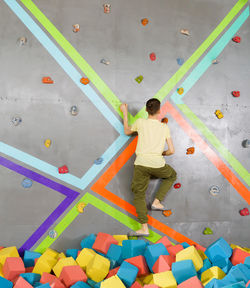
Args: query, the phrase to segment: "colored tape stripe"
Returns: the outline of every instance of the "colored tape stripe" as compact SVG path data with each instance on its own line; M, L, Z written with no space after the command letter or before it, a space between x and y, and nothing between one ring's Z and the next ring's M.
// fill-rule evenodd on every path
M24 250L28 250L33 247L33 246L43 235L49 228L63 213L71 204L78 196L79 194L78 192L71 189L53 181L49 179L44 176L32 171L13 162L0 156L0 165L1 165L26 177L41 184L62 194L66 196L66 197L60 204L45 220L19 249L19 254L23 254Z
M85 204L89 204L93 206L102 211L124 225L133 230L138 230L140 225L137 221L119 211L101 200L90 194L86 193L81 199L78 203L83 201ZM58 235L56 239L52 239L48 236L43 240L35 250L36 252L43 253L47 248L51 246L54 241L60 236L65 229L65 226L68 227L80 213L77 210L76 206L74 206L59 224L54 228L57 232ZM154 243L162 237L154 231L150 230L150 237L147 237L147 239ZM88 207L84 208L88 210ZM84 217L84 214L81 216Z

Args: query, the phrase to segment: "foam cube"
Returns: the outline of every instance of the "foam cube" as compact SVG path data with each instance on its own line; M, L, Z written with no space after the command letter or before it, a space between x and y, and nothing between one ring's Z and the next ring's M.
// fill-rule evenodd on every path
M177 284L172 272L173 271L164 271L166 272L157 273L153 275L153 280L154 284L160 287L167 288L176 288L177 286Z
M207 257L203 251L199 249L197 249L197 250L203 261L206 259L209 259Z
M190 247L192 245L190 245L186 242L181 242L183 243L179 243L183 246L184 249ZM198 249L197 248L197 250L198 250Z
M147 284L149 285L144 285L143 288L158 288L160 287L154 284Z
M0 287L3 288L12 288L13 287L13 283L10 281L0 276Z
M23 278L21 277L19 277L16 282L14 286L14 288L33 288L33 286ZM2 288L2 286L0 287Z
M63 257L63 258L70 257L72 257L75 261L78 255L78 251L80 250L76 249L67 249L66 252L66 257ZM62 257L59 257L61 258L62 258Z
M25 267L31 267L35 265L34 261L41 256L41 254L37 252L26 250L25 249L23 260Z
M169 254L166 248L162 243L157 243L159 244L148 245L145 251L144 256L146 260L148 266L151 271L152 273L153 271L152 269L155 263L158 259L160 255L169 255Z
M200 274L201 274L205 271L209 269L211 266L212 268L212 265L208 258L207 258L203 260L203 267L197 272Z
M59 254L58 252L50 248L47 248L43 254L41 255L46 258L46 257L51 258L57 259Z
M135 282L139 269L135 266L125 261L124 261L120 267L120 268L117 273L117 276L122 280L125 285L129 287Z
M231 256L231 261L234 266L241 263L243 264L246 258L249 257L250 257L250 253L244 251L238 248L234 248L236 249L233 249L232 258Z
M192 261L193 260L182 260L184 261L179 261L172 264L172 272L178 284L179 284L195 276L197 276L196 270Z
M75 260L74 261L73 257L65 257L67 258L60 259L54 267L53 266L53 271L58 278L59 278L60 275L63 268L63 267L68 266L76 266L77 264Z
M234 266L232 267L228 274L228 276L232 278L233 279L234 279L239 282L242 281L244 281L246 284L250 278L249 279L249 275L248 271L247 272L243 270L242 272L242 267L238 266L243 264L238 264L240 265ZM247 270L250 270L248 268L247 268Z
M233 266L231 262L228 258L218 258L214 261L216 262L213 262L213 266L217 266L222 269L222 271L226 273L227 274L232 267Z
M202 282L204 286L213 279L220 279L224 278L226 274L218 267L216 266L214 266L205 271L201 274L201 282Z
M71 288L90 288L92 287L87 284L87 283L79 281L80 282L75 283L72 287L71 285Z
M167 248L168 247L173 246L171 242L168 238L167 236L163 236L163 237L159 239L156 243L156 244L161 243Z
M50 273L51 271L56 262L56 259L53 260L55 261L54 265L51 262L47 261L47 259L40 257L37 261L32 272L35 273L42 275L45 272Z
M114 244L111 244L108 251L106 257L107 255L107 258L115 260L118 264L119 265L121 264L123 259L122 256L122 247L118 245Z
M4 248L0 250L0 264L3 265L4 265L6 258L11 257L20 257L17 249L15 246L10 247Z
M107 274L106 279L110 278L111 277L116 275L120 267L120 266L117 267L109 271L108 276Z
M176 287L180 288L203 288L203 286L201 282L197 277L198 276L193 276L195 277L192 277L183 282Z
M249 288L250 286L250 280L249 280L246 285L246 288Z
M3 273L5 278L12 281L13 280L18 277L21 273L25 273L25 267L21 257L7 257L3 267Z
M125 259L135 257L141 255L143 255L145 251L147 245L145 241L143 240L124 240L122 243L122 255L123 259Z
M122 246L123 239L124 240L128 240L128 236L126 235L113 235L113 238L118 241L118 245L121 246Z
M244 263L246 265L250 268L250 256L249 256L245 258Z
M85 282L87 281L87 277L86 275L80 266L64 266L62 270L59 279L63 282L66 287L69 287L79 281Z
M87 248L92 249L92 247L96 239L96 238L95 234L90 234L90 235L84 238L81 242L81 247L82 249Z
M62 252L60 253L59 254L57 258L58 261L63 258L66 258L66 255ZM79 249L78 252L80 252ZM73 258L74 258L74 257L73 256Z
M174 262L174 258L172 256L168 255L160 255L158 259L155 263L152 269L154 273L158 273L171 270L172 264Z
M86 271L87 266L89 262L93 259L96 254L94 251L88 248L84 248L79 254L77 258L76 259L77 264L83 269Z
M221 237L216 241L213 243L206 249L205 254L210 260L210 261L215 262L216 260L216 258L230 258L232 254L232 249L226 241Z
M150 274L146 276L139 279L142 281L142 284L150 284L153 280L153 274Z
M41 277L41 275L40 274L32 273L23 273L19 275L32 285L34 285L35 282L39 282Z
M236 267L238 267L242 273L246 276L247 280L250 280L250 269L247 265L243 264L239 263L241 264L236 265Z
M43 273L41 278L40 281L43 285L44 284L48 283L52 285L53 283L54 288L65 288L65 285L55 276L46 272L44 273Z
M110 266L110 261L106 258L96 253L92 260L88 263L86 271L87 277L96 282L100 282L101 281L108 275Z
M178 244L174 246L171 246L167 247L167 250L169 254L170 255L175 258L177 253L183 250L184 249L182 245Z
M147 265L145 257L141 255L134 257L124 260L127 262L137 267L139 271L138 270L138 275L136 276L141 277L147 275L150 273Z
M92 248L97 251L106 255L109 249L111 244L115 244L118 245L118 241L113 238L114 237L106 233L100 232L97 235L97 236Z
M42 284L37 287L42 288L51 288L51 287L55 288L56 286L53 285L55 283L50 284L52 285L54 286L49 286L51 285L48 283L45 284Z
M123 283L117 275L113 276L107 279L102 282L100 287L103 288L125 288L124 284Z
M199 271L203 266L203 261L197 250L194 246L191 246L181 251L176 254L176 262L184 260L192 260L196 271Z
M137 281L135 281L130 288L142 288L142 285ZM144 287L145 287L145 286L144 285Z
M242 282L239 282L225 286L223 287L226 288L245 288L246 287L244 281L240 281Z

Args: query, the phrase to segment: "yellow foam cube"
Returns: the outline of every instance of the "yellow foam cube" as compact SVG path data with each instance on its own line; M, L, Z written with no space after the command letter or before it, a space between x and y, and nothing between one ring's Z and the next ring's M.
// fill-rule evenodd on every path
M148 284L152 281L153 277L153 274L149 274L149 275L139 278L144 285L147 284Z
M209 283L212 279L222 279L224 278L226 274L218 267L217 266L213 266L205 271L201 274L201 281L204 286Z
M203 251L198 249L197 250L203 261L204 260L207 258L207 257Z
M60 259L57 263L53 268L53 271L58 278L59 278L60 275L63 268L63 267L68 266L77 266L77 264L73 257L68 257Z
M182 250L176 254L176 262L184 260L192 260L195 267L196 271L199 271L203 266L203 262L202 258L195 247L193 246L191 246L187 248L183 250Z
M100 282L101 281L106 277L109 272L110 265L110 261L106 258L98 254L97 253L89 263L88 263L86 271L87 277L96 282Z
M128 240L128 236L126 235L113 235L113 238L118 241L118 245L122 246L122 241L124 240Z
M177 288L177 283L173 275L172 271L167 271L163 272L157 273L153 275L153 284L154 284L162 288Z
M20 257L17 249L15 246L10 247L4 248L0 250L0 264L4 265L6 258L11 257Z
M79 254L77 258L76 259L77 264L83 269L84 269L85 272L87 267L87 266L89 262L93 259L96 254L92 249L84 248Z
M250 248L245 247L241 247L237 245L233 244L230 245L232 249L238 248L244 251L249 253L250 252Z
M66 258L66 255L62 252L60 253L59 254L57 258L58 260L64 258Z
M41 259L42 255L37 261L34 267L32 272L35 273L42 275L45 272L50 273L52 269L56 262L56 261L56 259L50 258L52 259L45 258L47 257L42 258ZM51 262L54 261L55 261L55 262Z
M2 264L0 264L0 276L3 277L4 277L4 276L2 268L3 268Z
M47 250L41 255L45 257L47 256L57 259L59 254L58 252L50 248L45 249Z
M142 282L141 278L136 278L136 282L137 282L142 286L143 286L143 282Z
M101 288L126 288L123 283L117 275L116 275L114 276L113 276L107 279L102 282L101 283Z

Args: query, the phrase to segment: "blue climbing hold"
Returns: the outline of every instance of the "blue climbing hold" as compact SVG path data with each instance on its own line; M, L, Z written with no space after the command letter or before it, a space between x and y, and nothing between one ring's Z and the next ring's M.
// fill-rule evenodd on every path
M100 165L103 161L103 158L99 157L101 158L97 158L94 162L96 165Z
M25 178L22 182L22 186L25 188L30 188L32 185L32 180L31 180L27 178Z
M179 66L180 64L180 66L184 63L184 59L182 58L177 58L177 62Z

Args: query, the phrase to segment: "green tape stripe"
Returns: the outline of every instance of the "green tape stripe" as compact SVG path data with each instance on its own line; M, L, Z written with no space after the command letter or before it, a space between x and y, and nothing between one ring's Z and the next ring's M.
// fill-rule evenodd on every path
M205 125L189 108L187 105L183 104L177 104L178 107L194 125L203 135L227 161L249 186L250 186L250 174L242 165L227 149L218 139Z
M86 204L90 204L115 219L119 222L131 229L136 230L140 229L140 224L135 220L109 205L103 201L88 193L86 193L80 200L78 203L83 202ZM53 244L53 243L74 220L80 213L78 212L77 207L77 203L66 215L54 228L57 232L57 236L54 240L48 236L40 243L34 251L42 253ZM150 230L150 236L145 239L147 239L154 243L162 237L154 231Z

